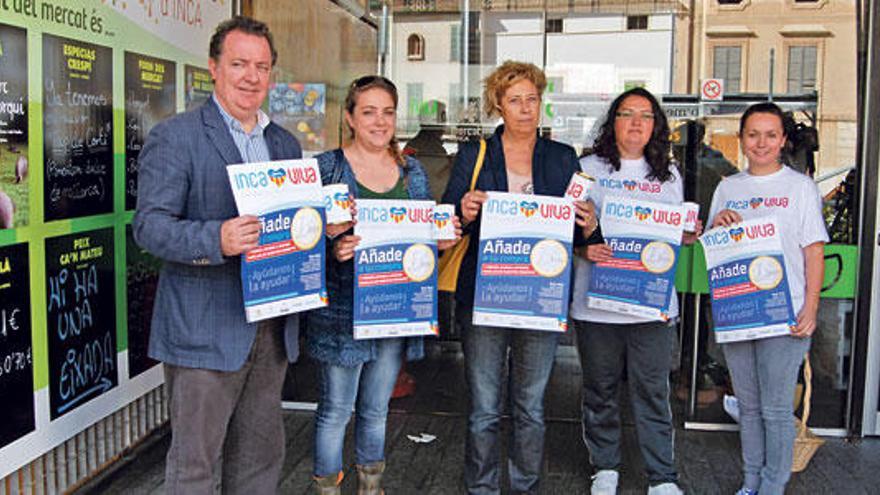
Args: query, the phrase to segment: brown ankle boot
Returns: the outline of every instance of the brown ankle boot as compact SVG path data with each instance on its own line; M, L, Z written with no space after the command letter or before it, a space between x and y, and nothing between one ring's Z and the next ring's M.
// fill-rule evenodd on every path
M340 486L344 476L343 472L341 470L336 476L330 475L323 477L314 476L313 479L315 483L315 495L341 495Z
M357 495L384 495L384 491L381 487L381 482L385 466L385 461L378 462L366 465L357 465L358 483Z

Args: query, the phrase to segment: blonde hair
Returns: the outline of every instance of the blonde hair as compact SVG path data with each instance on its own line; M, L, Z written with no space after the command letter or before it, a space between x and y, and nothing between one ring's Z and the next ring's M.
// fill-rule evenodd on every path
M384 77L375 75L369 75L354 80L350 85L344 103L345 110L350 116L354 114L358 96L367 90L376 88L385 91L392 98L395 108L398 106L398 95L396 87L390 80ZM388 146L388 151L398 165L405 166L406 162L399 145L396 135L392 135L391 141ZM354 138L354 131L349 125L350 137Z
M547 82L544 72L534 64L507 60L484 79L483 103L486 114L491 117L500 115L500 105L502 97L511 86L523 80L527 80L534 84L538 91L540 97L545 90Z

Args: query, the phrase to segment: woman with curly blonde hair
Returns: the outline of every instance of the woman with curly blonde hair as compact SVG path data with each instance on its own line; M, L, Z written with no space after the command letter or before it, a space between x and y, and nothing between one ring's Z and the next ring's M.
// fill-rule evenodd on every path
M499 430L502 411L502 389L507 387L513 419L509 452L509 488L511 493L533 493L537 492L542 463L544 438L543 397L552 368L559 334L531 329L489 327L473 324L474 290L482 205L487 199L486 190L562 197L571 177L579 168L575 150L567 145L538 136L542 96L546 81L543 71L531 64L507 61L485 79L484 105L487 115L501 117L503 122L485 142L485 158L473 191L470 185L481 143L474 142L463 145L457 156L442 203L454 203L464 228L470 235L470 245L461 266L456 293L456 318L461 330L466 376L469 389L469 411L464 474L467 493L500 493L500 459ZM596 226L592 209L584 202L578 202L574 244L581 245ZM502 379L509 367L509 384Z

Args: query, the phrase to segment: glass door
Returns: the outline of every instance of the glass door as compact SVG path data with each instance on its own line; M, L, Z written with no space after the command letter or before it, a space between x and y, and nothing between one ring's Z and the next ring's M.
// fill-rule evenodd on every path
M827 275L820 312L820 328L813 343L814 395L812 426L839 429L846 427L847 392L851 377L853 289L856 277L854 207L858 186L855 179L856 113L856 10L852 1L798 2L791 0L723 2L539 1L397 0L391 4L388 26L387 74L402 90L398 135L427 166L433 183L445 184L458 142L491 132L497 123L480 112L482 79L497 65L509 59L531 62L543 68L548 78L542 126L546 134L588 154L600 119L613 96L636 85L661 96L676 138L674 153L684 173L687 198L700 203L705 217L714 187L724 177L744 168L736 133L740 114L750 103L772 99L789 111L798 130L791 163L816 179L826 199L825 212L833 242L826 252ZM689 426L704 427L734 423L724 408L724 396L732 394L721 350L714 342L703 261L697 250L687 254L688 260L678 278L684 316L680 326L680 367L674 375L676 408ZM703 82L715 78L722 90L713 101L703 101ZM444 335L453 340L457 337L446 320Z

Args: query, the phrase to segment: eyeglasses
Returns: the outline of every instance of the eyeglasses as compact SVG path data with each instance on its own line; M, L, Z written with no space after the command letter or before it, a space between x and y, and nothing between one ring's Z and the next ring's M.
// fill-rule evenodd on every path
M649 121L653 121L655 117L655 114L651 112L637 112L630 110L622 110L616 112L616 117L621 119L630 120L637 118L641 120Z
M367 75L354 80L351 84L351 88L361 88L372 85L377 84L382 84L390 86L396 89L396 87L393 82L386 78L382 76L374 75Z

